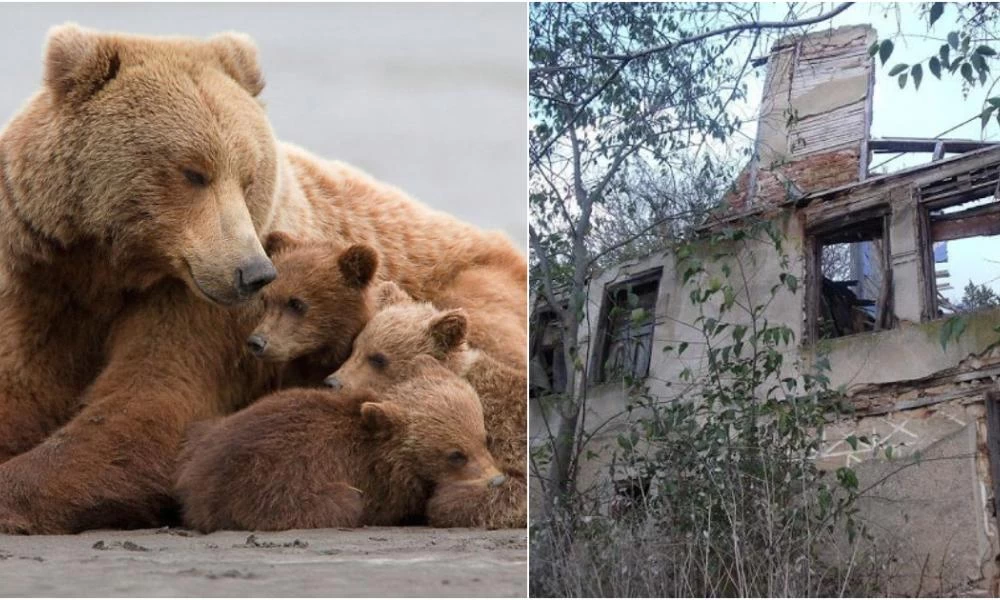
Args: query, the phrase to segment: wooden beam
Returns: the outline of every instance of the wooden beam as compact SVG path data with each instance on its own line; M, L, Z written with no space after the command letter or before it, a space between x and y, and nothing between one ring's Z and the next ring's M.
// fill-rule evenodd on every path
M966 139L926 138L916 138L894 137L892 138L879 138L869 140L869 149L877 154L892 153L925 152L934 152L936 161L946 153L963 153L979 149L998 146L1000 143L996 142Z
M944 142L939 140L934 148L932 159L933 162L936 162L944 157L945 151L945 147Z
M932 238L934 242L946 241L971 237L1000 235L1000 212L994 211L989 213L975 216L940 220L933 218L931 224Z
M1000 202L993 202L980 206L973 207L965 210L932 216L932 220L936 222L949 221L967 219L988 215L992 215L1000 213Z

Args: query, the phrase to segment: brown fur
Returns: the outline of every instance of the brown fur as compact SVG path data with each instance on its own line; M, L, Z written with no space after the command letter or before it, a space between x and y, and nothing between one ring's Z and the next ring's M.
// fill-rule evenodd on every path
M331 371L339 367L350 356L353 340L370 318L375 306L370 290L378 265L378 258L374 248L359 243L345 248L340 244L320 243L300 243L284 232L275 232L266 237L265 247L278 272L278 278L262 291L263 317L248 340L255 355L266 361L289 364L282 382L285 386L317 384Z
M345 389L382 389L414 376L425 355L433 356L454 372L466 377L481 399L488 433L488 447L500 467L509 477L506 483L494 489L459 486L442 490L428 513L431 523L444 526L526 527L526 427L526 377L523 371L506 366L484 352L469 349L466 343L466 320L464 311L454 309L442 311L427 303L415 302L393 283L384 283L375 291L378 310L355 340L353 354L327 382Z
M233 275L245 264L269 265L261 241L267 233L281 229L306 242L370 245L380 254L382 274L419 299L465 310L472 325L471 339L486 339L500 361L523 370L526 327L526 265L523 255L500 234L484 232L423 205L345 164L324 161L275 140L257 95L263 84L253 45L245 36L226 34L205 41L98 33L61 25L50 32L45 59L45 83L0 134L0 409L0 532L63 533L101 527L133 527L159 525L171 507L171 479L182 434L190 422L233 412L273 388L274 367L255 359L245 347L260 310ZM488 295L484 286L509 292ZM494 321L504 324L491 338Z
M427 356L417 377L378 393L293 389L270 395L244 410L206 426L196 425L181 453L177 489L184 508L184 524L206 532L222 529L282 530L295 528L356 527L364 525L397 525L409 518L423 517L428 496L436 485L487 489L489 480L499 474L485 446L486 438L480 402L468 384ZM452 454L459 453L466 460L457 462Z

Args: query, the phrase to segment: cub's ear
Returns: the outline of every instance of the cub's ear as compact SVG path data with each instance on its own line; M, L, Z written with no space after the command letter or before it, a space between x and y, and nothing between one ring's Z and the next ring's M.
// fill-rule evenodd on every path
M372 281L378 266L378 255L372 247L361 244L349 246L338 258L338 265L346 283L352 287L360 289L365 287Z
M212 37L207 41L213 49L224 71L228 75L255 97L259 95L265 86L265 82L259 64L257 48L251 37L245 34L234 32L226 32Z
M461 309L444 311L432 318L428 327L435 351L441 355L446 354L458 349L461 344L465 342L468 326L466 313Z
M368 430L374 433L387 434L391 434L402 422L398 407L392 405L384 402L366 402L361 405L361 416L363 426Z
M280 231L276 231L268 234L265 239L263 244L265 252L269 257L280 253L297 245L298 241L288 233Z
M376 308L380 310L396 304L412 303L413 299L396 284L393 282L387 282L380 285L376 292Z
M83 102L101 90L105 85L116 77L121 65L119 53L114 41L95 32L83 29L72 22L50 28L44 53L44 80L58 101Z

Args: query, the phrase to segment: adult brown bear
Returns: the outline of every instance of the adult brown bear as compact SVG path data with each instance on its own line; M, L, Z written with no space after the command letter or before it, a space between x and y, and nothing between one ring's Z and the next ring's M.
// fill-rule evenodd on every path
M461 306L470 314L470 337L507 364L524 369L526 265L522 254L501 234L487 233L421 205L401 192L343 164L324 161L276 141L257 97L263 86L254 45L243 35L223 34L204 41L97 33L66 24L51 31L45 52L45 83L0 134L0 488L0 533L64 533L99 527L135 527L159 524L173 505L169 487L182 431L193 420L230 413L269 390L272 374L244 348L256 316L255 293L276 275L259 242L271 230L288 231L300 239L371 244L382 256L382 273L415 297L444 307Z

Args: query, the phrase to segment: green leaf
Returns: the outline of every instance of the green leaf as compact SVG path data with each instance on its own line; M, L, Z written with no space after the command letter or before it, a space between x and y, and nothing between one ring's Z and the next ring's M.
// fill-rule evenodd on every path
M988 69L986 62L982 55L975 54L971 57L970 61L975 69L980 72Z
M858 486L858 481L856 473L852 469L845 467L840 467L836 472L837 479L843 487L849 490L855 490Z
M985 56L994 56L998 53L989 46L985 45L981 45L976 48L975 53L976 55Z
M947 34L947 42L953 49L958 50L959 46L959 41L958 32L952 31Z
M919 64L915 64L912 68L910 72L916 90L919 90L919 87L922 80L922 66Z
M857 451L858 439L854 434L845 438L846 443L851 447L853 451Z
M981 129L984 129L996 108L995 106L989 106L983 110L980 116L981 120Z
M931 7L930 11L929 20L929 26L933 26L936 21L940 18L943 12L945 3L941 2L934 2Z
M678 356L680 356L686 350L689 345L688 342L682 342L679 344L678 351Z
M950 48L949 44L944 44L939 48L939 53L942 63L946 66L950 65Z
M973 73L973 69L970 63L967 62L961 65L961 74L969 83L974 85Z
M868 57L874 57L878 53L880 46L879 42L877 40L872 43L868 50Z
M994 107L1000 107L1000 97L990 97L992 98L987 98L987 102Z
M900 89L905 88L906 83L908 78L908 73L904 73L898 76L898 82Z
M932 57L929 61L928 67L932 75L934 75L939 80L941 76L941 65L940 60L936 57Z
M889 76L896 76L905 71L909 68L909 65L904 63L899 63L892 68L889 73Z
M892 41L888 39L881 41L879 48L879 55L882 65L884 65L890 57L894 49L894 45Z

